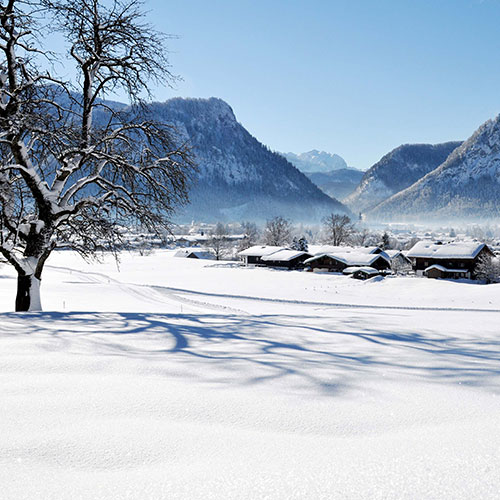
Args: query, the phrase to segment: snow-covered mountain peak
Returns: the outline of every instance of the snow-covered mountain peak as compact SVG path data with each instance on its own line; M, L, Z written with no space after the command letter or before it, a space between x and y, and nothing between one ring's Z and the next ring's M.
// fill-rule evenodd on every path
M340 155L314 149L305 153L296 154L291 152L287 153L283 153L283 156L301 171L309 173L314 172L328 173L334 170L344 169L348 168L347 164L343 158Z
M423 215L437 217L479 217L484 218L497 217L500 206L500 115L486 122L466 141L449 156L445 162L409 187L380 204L369 215L378 218L392 216L397 213L400 218L417 218Z

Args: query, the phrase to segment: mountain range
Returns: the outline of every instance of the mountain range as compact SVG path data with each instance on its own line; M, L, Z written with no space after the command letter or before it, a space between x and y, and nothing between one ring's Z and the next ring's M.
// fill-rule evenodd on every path
M460 217L466 219L485 219L499 216L500 204L500 116L486 122L466 141L454 150L443 163L410 186L382 202L369 213L370 218L382 219L398 217L400 219L432 218L441 220Z
M202 99L173 98L163 103L153 103L147 106L150 116L161 122L173 124L180 136L191 144L198 167L198 173L190 192L190 204L179 212L178 221L187 221L194 219L208 222L212 221L249 220L264 221L278 215L298 221L317 222L325 215L332 212L350 214L347 207L324 193L300 171L279 154L272 151L257 140L237 121L232 109L225 101L216 98Z
M325 173L329 173L334 170L348 169L348 165L342 157L336 154L328 153L323 151L313 150L298 154L290 152L281 154L302 172L307 173L315 173L320 172Z
M345 199L345 203L353 210L357 212L369 212L380 203L393 195L410 186L444 162L451 152L460 146L461 142L449 142L441 144L408 144L397 147L387 154L364 174L358 187Z
M351 168L346 168L323 173L324 172L313 172L305 173L305 175L323 191L330 196L340 200L342 200L353 192L359 184L365 172L363 171Z
M362 212L367 219L388 220L402 220L462 218L489 218L498 216L500 205L500 116L485 123L465 142L457 141L438 144L405 144L391 151L366 172L350 169L340 156L315 150L299 154L286 154L300 169L295 166L282 155L269 149L252 136L237 120L230 106L219 98L189 99L176 98L162 103L152 103L147 106L150 117L158 121L174 125L181 139L190 142L199 169L190 191L191 203L178 213L178 221L182 222L194 219L205 222L244 220L264 221L278 215L297 221L318 223L323 216L332 212L349 214ZM360 178L359 185L349 194ZM344 199L345 205L340 203L337 198Z
M363 171L348 167L344 159L338 155L316 150L298 154L292 153L281 153L285 158L302 172L325 193L334 198L341 199L349 195L358 185L364 173Z

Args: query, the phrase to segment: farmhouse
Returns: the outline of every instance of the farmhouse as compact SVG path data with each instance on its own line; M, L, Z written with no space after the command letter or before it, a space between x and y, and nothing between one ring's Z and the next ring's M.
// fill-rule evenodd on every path
M350 251L341 253L317 255L304 261L304 264L308 266L313 270L320 269L332 272L340 272L349 267L371 267L380 270L390 269L390 259L384 252L377 254Z
M285 250L285 247L275 246L265 246L257 245L249 248L238 253L238 255L245 265L264 265L265 263L261 261L263 257L270 255L276 252L281 250Z
M261 262L266 265L272 267L282 267L290 269L295 269L303 266L304 261L311 258L311 254L306 252L288 249L283 249L272 253L261 258Z
M412 266L417 275L435 278L465 278L474 279L476 276L476 269L478 263L482 257L493 256L493 253L487 245L483 243L473 242L454 242L446 243L426 241L420 241L413 246L407 254L407 256L412 262Z

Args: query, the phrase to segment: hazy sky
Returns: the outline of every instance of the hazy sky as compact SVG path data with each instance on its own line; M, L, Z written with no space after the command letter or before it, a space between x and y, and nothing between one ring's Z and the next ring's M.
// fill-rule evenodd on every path
M300 152L317 149L338 153L352 166L365 169L394 147L404 143L440 142L467 138L484 121L495 116L500 110L500 0L171 0L146 0L151 22L159 29L180 37L169 42L173 71L184 78L175 90L158 89L156 96L159 101L175 96L192 97L220 97L231 105L238 119L254 136L274 150Z

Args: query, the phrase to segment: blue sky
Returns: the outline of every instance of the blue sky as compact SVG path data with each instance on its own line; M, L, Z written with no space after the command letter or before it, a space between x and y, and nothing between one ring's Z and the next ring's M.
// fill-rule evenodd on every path
M465 139L484 121L495 116L500 110L500 0L265 0L192 0L182 1L146 0L150 20L159 30L179 36L169 43L173 71L184 78L175 89L157 89L155 95L159 101L175 96L192 97L220 97L231 105L239 121L256 137L274 150L300 152L317 149L338 153L351 165L363 169L368 168L390 150L403 143L432 142Z

